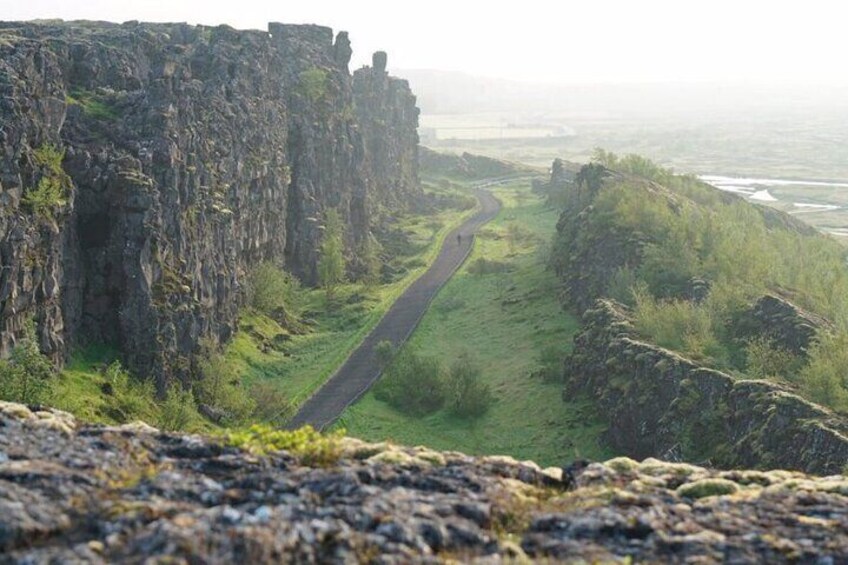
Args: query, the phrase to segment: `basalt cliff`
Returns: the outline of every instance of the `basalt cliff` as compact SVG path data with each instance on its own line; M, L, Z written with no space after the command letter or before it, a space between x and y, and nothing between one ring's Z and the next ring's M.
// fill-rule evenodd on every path
M72 347L98 342L117 347L130 370L163 381L188 374L201 339L225 342L234 332L249 270L262 261L272 261L311 283L314 279L324 211L336 208L345 223L346 246L351 253L366 240L382 213L414 205L419 196L417 128L418 108L406 82L387 75L385 53L374 54L374 67L348 72L352 49L347 34L319 26L270 24L267 31L238 31L227 26L209 27L174 24L44 22L0 24L0 354L9 350L30 320L35 320L40 348L60 363Z

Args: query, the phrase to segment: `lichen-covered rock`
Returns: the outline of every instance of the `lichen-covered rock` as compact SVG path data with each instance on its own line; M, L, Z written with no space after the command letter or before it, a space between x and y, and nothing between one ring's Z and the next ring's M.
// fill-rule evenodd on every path
M823 474L842 473L848 463L848 423L843 417L766 381L737 380L730 376L701 366L672 352L641 341L636 336L625 309L612 300L600 300L583 317L584 327L574 340L574 349L566 361L566 395L589 394L598 401L601 413L607 414L609 426L603 437L613 448L629 456L638 458L651 457L708 463L721 467L788 468Z
M350 43L344 31L335 38L328 27L270 24L268 32L175 24L53 22L0 24L0 320L0 356L8 352L29 319L35 318L41 349L59 362L73 345L104 341L120 349L129 368L142 375L186 377L201 338L226 341L234 332L249 270L260 261L272 261L313 282L324 211L335 207L346 224L347 245L353 248L369 237L375 207L406 208L418 192L416 143L417 108L405 82L384 75L356 82L349 72ZM45 147L65 151L60 171L70 179L64 194L38 213L24 200L50 173L37 156ZM356 112L357 100L368 102L362 112Z
M840 562L848 551L848 480L841 476L818 478L794 472L720 471L653 460L638 462L621 458L607 462L569 466L558 480L533 464L504 457L475 458L460 454L343 439L339 459L316 468L305 465L295 453L275 452L260 456L227 445L223 439L163 433L147 428L88 426L70 419L71 433L37 425L37 413L54 411L4 403L0 414L0 551L3 563L111 562L392 563L557 561L578 562L664 562L733 563Z

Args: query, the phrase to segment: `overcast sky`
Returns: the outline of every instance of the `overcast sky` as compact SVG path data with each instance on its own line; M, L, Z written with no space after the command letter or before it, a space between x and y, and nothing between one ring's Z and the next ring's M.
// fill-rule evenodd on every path
M370 60L370 53L379 48L389 52L389 67L464 71L478 75L553 83L675 81L831 82L848 83L845 60L848 55L848 32L843 6L834 0L773 1L745 0L547 0L492 1L428 0L417 2L357 0L0 0L0 19L9 20L43 18L166 21L212 24L226 23L238 28L266 28L266 22L319 23L351 32L356 67Z

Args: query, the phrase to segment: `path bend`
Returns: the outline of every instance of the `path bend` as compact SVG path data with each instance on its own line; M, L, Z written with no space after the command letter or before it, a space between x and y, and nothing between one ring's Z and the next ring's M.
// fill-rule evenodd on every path
M384 340L390 341L397 347L407 339L415 329L437 293L469 256L473 245L473 235L481 226L495 217L500 209L500 202L488 191L476 188L475 193L481 205L476 213L447 235L437 258L425 273L415 280L393 304L379 322L330 379L304 403L287 427L292 430L307 424L319 430L323 430L341 416L344 410L362 396L376 381L380 375L374 346ZM457 233L462 235L461 242L457 243Z

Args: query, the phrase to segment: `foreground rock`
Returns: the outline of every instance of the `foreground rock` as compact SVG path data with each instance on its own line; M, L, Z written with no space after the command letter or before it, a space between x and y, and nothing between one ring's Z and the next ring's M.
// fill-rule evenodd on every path
M499 457L482 457L344 440L339 444L339 459L328 466L313 469L285 451L259 457L211 438L163 433L143 425L109 428L82 425L66 414L0 402L0 561L9 563L82 562L159 562L165 558L179 562L407 562L552 560L622 562L630 560L720 562L841 562L848 554L848 482L843 477L813 478L792 472L719 472L688 465L618 459L603 464L575 465L563 472Z

